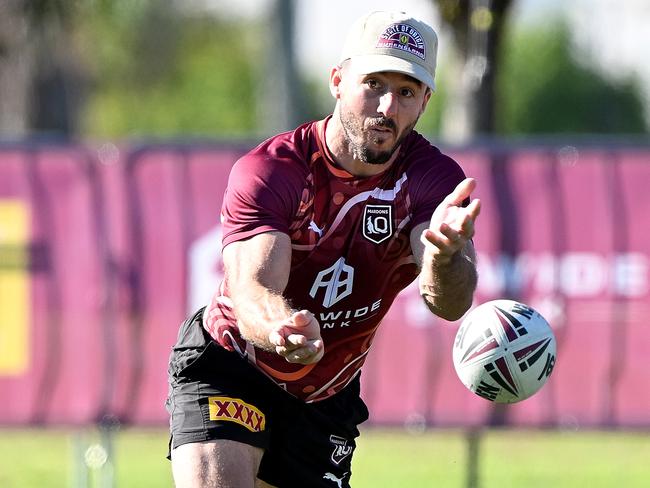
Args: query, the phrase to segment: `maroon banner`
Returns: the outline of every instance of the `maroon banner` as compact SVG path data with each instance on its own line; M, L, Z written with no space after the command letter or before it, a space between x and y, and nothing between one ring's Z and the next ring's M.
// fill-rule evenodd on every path
M221 277L219 210L230 167L245 148L217 146L156 146L121 150L111 145L100 148L15 146L0 148L0 392L0 424L84 424L114 416L124 423L165 424L166 362L180 323L189 312L204 304ZM455 375L450 356L457 325L437 319L426 310L414 286L402 292L381 328L362 376L363 396L369 405L372 422L423 425L522 425L576 428L583 426L650 426L650 371L646 354L650 347L650 231L645 223L650 212L650 195L644 187L650 179L650 149L543 148L458 150L453 155L479 184L476 194L483 202L475 239L480 275L476 303L498 298L519 299L538 309L552 324L558 341L558 360L550 381L537 395L517 405L499 407L468 392Z

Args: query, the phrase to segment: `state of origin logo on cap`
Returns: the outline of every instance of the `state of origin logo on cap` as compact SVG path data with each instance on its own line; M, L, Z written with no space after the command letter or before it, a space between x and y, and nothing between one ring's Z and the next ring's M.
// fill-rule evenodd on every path
M346 40L341 57L341 62L353 58L356 71L362 74L385 71L403 73L413 77L435 90L435 76L438 40L435 31L427 24L403 12L374 11L357 20L353 25Z

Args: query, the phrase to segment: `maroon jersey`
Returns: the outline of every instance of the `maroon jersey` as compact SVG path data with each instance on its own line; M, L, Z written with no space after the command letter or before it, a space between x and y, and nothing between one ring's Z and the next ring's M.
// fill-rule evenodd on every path
M269 139L236 162L231 172L222 208L223 246L267 231L280 231L291 236L292 256L290 275L284 295L293 308L310 310L320 322L325 352L320 362L308 365L292 364L280 356L254 347L241 338L227 290L223 285L206 310L204 320L206 329L214 339L225 348L247 356L250 362L290 393L308 402L321 400L339 391L360 372L378 326L398 293L417 277L418 271L410 244L410 232L416 225L429 221L435 208L464 178L464 173L455 161L444 155L415 131L406 137L393 164L382 173L371 177L354 177L335 164L325 145L325 120L304 125L295 130Z

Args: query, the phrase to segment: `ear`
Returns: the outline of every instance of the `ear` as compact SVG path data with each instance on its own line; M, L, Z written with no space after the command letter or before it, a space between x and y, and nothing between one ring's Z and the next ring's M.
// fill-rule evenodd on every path
M432 90L428 87L427 87L425 92L423 101L422 106L420 112L421 116L424 112L432 95Z
M333 97L338 100L340 97L340 85L342 81L342 69L340 66L336 66L331 69L330 76L329 85L330 91Z

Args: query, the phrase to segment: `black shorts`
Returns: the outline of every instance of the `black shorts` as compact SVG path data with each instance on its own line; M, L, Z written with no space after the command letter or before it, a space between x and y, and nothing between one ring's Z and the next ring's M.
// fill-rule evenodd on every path
M182 324L177 342L172 351L169 364L169 394L166 405L170 418L170 450L183 444L218 439L229 439L265 449L257 476L264 481L281 488L300 487L349 487L352 455L356 445L355 439L359 434L358 425L368 419L368 411L360 396L360 387L358 378L336 395L320 402L306 403L288 394L236 353L227 351L214 342L202 327L203 308Z

